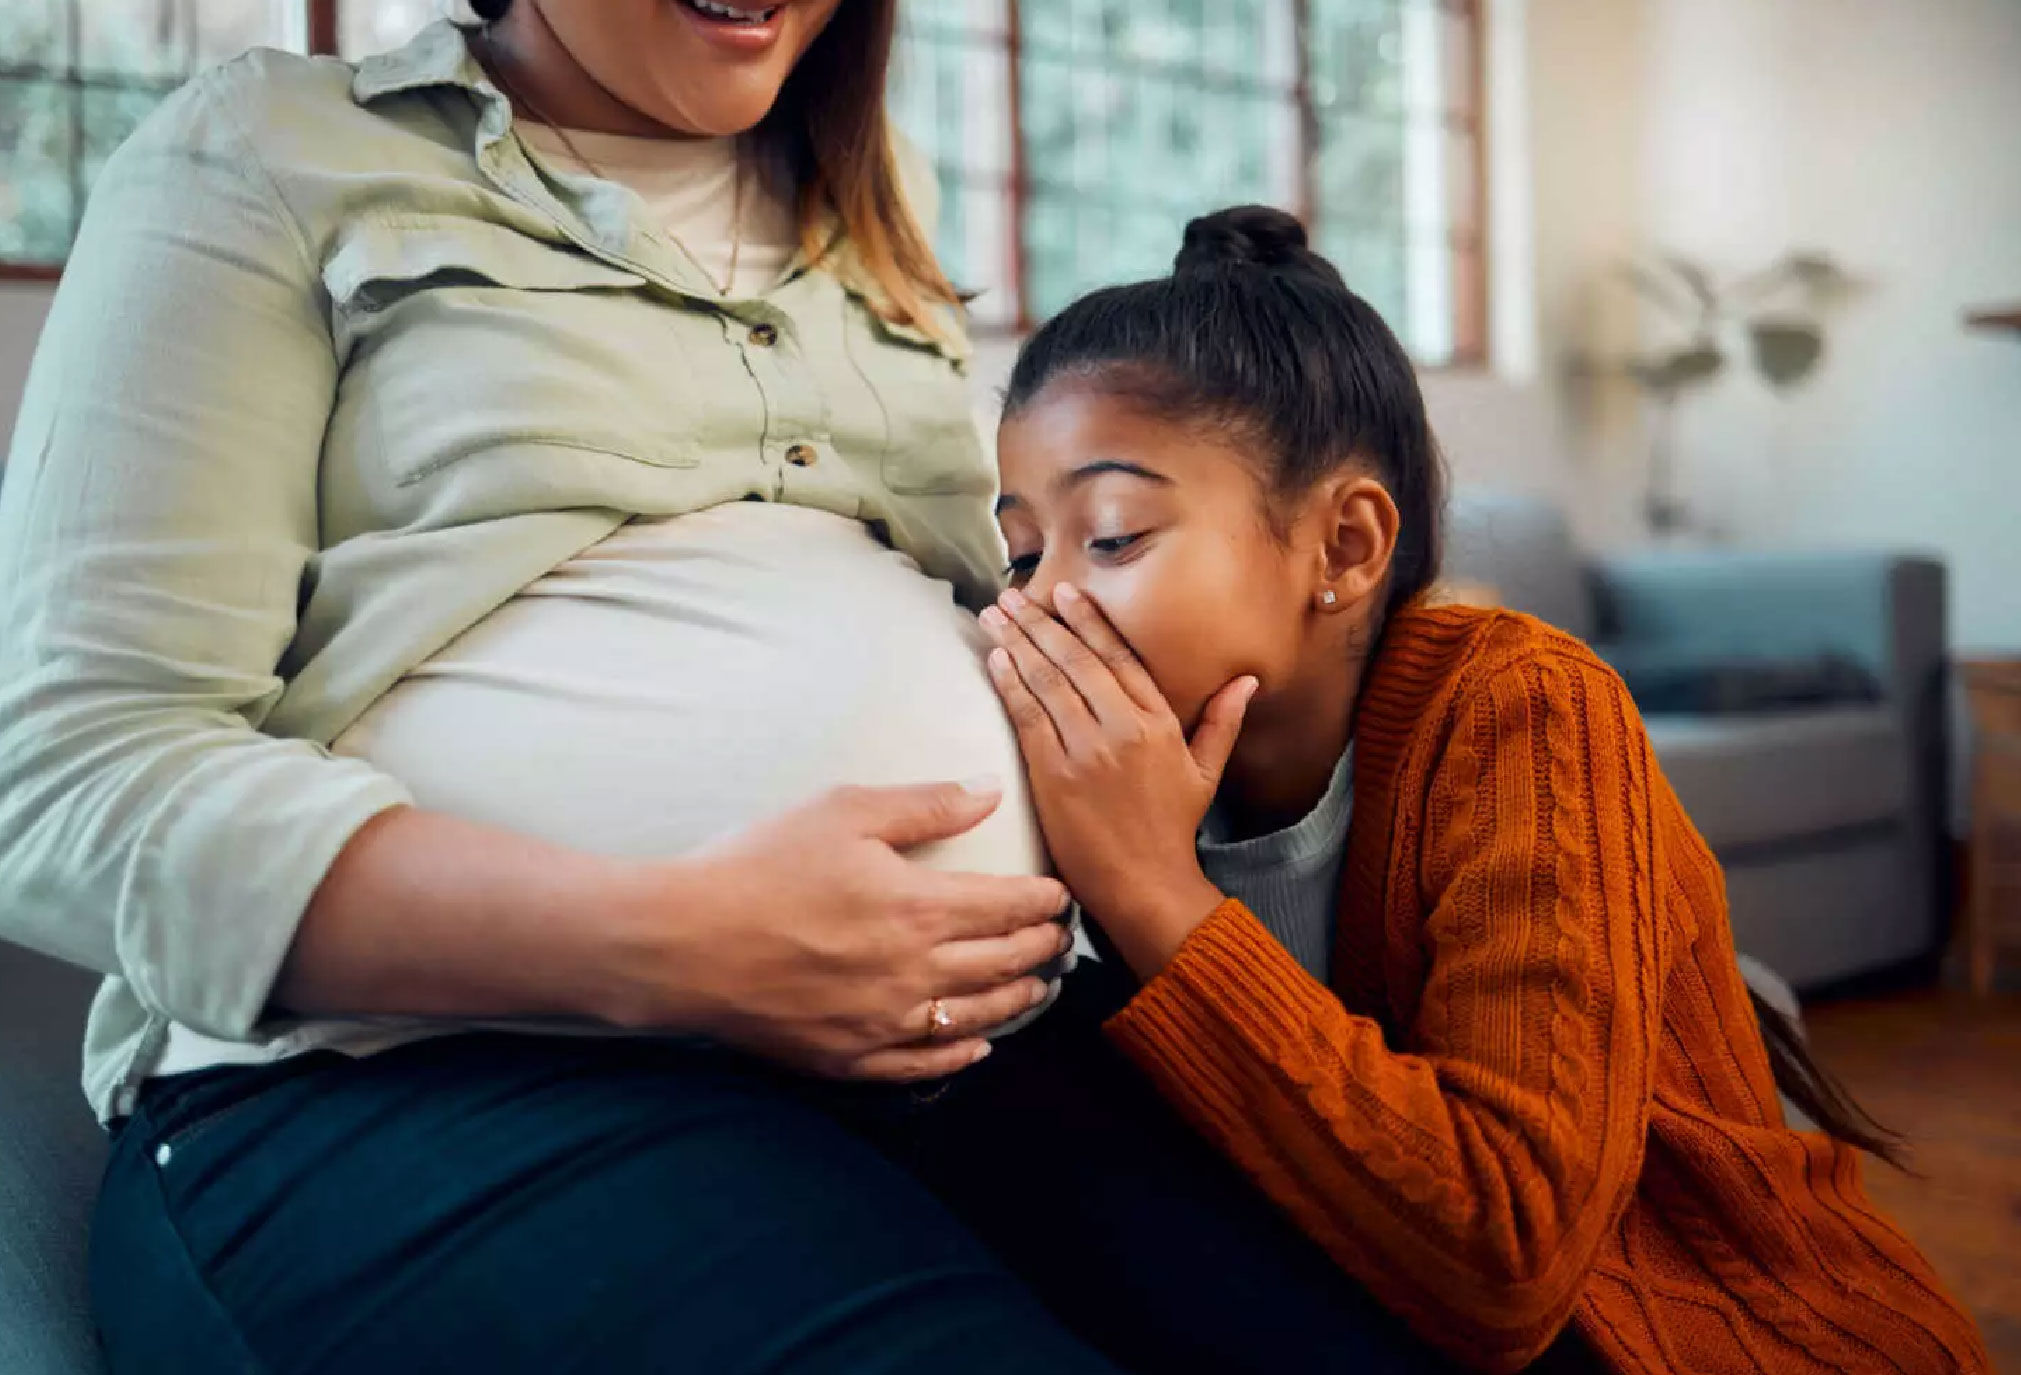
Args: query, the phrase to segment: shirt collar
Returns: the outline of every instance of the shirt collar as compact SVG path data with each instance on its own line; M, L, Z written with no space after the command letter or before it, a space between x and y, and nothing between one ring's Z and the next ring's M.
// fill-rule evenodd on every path
M383 96L434 86L451 85L493 98L500 98L471 53L465 39L465 27L443 18L427 25L402 47L363 59L357 64L352 85L353 99L365 105Z
M511 126L511 106L470 51L466 36L476 28L442 18L427 25L403 46L358 62L351 87L353 99L362 106L386 96L432 87L449 86L469 91L483 107L479 130L480 149L502 137ZM826 264L846 289L863 298L882 319L888 332L919 345L935 348L959 364L967 364L972 350L964 332L951 318L939 339L923 330L890 320L892 310L889 298L845 241L832 251ZM804 257L797 254L786 275L795 275L807 266ZM614 226L612 232L621 243L623 237Z

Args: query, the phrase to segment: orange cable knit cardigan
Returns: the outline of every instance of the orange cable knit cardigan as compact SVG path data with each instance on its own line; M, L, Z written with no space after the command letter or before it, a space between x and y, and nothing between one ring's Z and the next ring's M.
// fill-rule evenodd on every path
M1987 1371L1990 1363L1975 1329L1916 1250L1865 1197L1855 1151L1823 1136L1785 1128L1765 1049L1734 957L1720 870L1659 771L1640 719L1619 679L1580 642L1510 613L1412 606L1389 625L1357 706L1354 816L1349 830L1331 989L1312 978L1238 902L1224 903L1108 1027L1112 1037L1207 1137L1240 1166L1353 1276L1428 1340L1474 1367L1514 1371L1541 1354L1569 1319L1611 1369L1640 1372Z

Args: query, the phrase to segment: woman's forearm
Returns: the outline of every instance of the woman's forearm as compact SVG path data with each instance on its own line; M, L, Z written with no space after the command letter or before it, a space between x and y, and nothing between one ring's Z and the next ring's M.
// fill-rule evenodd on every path
M546 1017L612 1020L626 1004L618 931L638 888L638 868L438 813L403 807L383 813L362 827L333 863L306 911L273 993L275 1005L293 1015L398 1015L447 1018ZM674 903L681 876L678 866L657 866L654 876Z
M623 1029L701 1034L803 1070L839 1077L921 1079L965 1069L987 1048L980 1034L1033 1007L1046 990L1030 973L1063 953L1061 886L1048 878L938 873L901 852L967 831L998 805L999 792L949 784L839 790L689 858L649 862L601 859L439 814L401 807L380 814L352 834L308 903L268 1005L294 1015L391 1015L463 1019L559 1017L600 1021ZM952 1022L932 1016L937 998Z

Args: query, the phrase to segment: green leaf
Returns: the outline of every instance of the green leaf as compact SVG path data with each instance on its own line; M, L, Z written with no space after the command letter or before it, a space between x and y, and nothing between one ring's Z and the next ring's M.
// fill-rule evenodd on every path
M1810 289L1834 289L1851 283L1852 279L1832 258L1821 252L1800 251L1787 254L1781 266L1795 280Z
M1628 365L1629 374L1643 387L1658 394L1672 395L1688 387L1707 382L1722 371L1725 359L1716 346L1708 342L1700 342L1684 348L1631 360Z
M1787 319L1759 319L1748 325L1755 368L1773 387L1784 388L1801 381L1813 371L1822 357L1824 340L1816 326L1806 321Z

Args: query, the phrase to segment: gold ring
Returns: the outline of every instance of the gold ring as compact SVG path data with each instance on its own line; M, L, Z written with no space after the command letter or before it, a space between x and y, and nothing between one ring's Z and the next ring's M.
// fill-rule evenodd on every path
M933 1039L953 1026L954 1020L941 999L936 997L929 999L927 1006L927 1039Z

